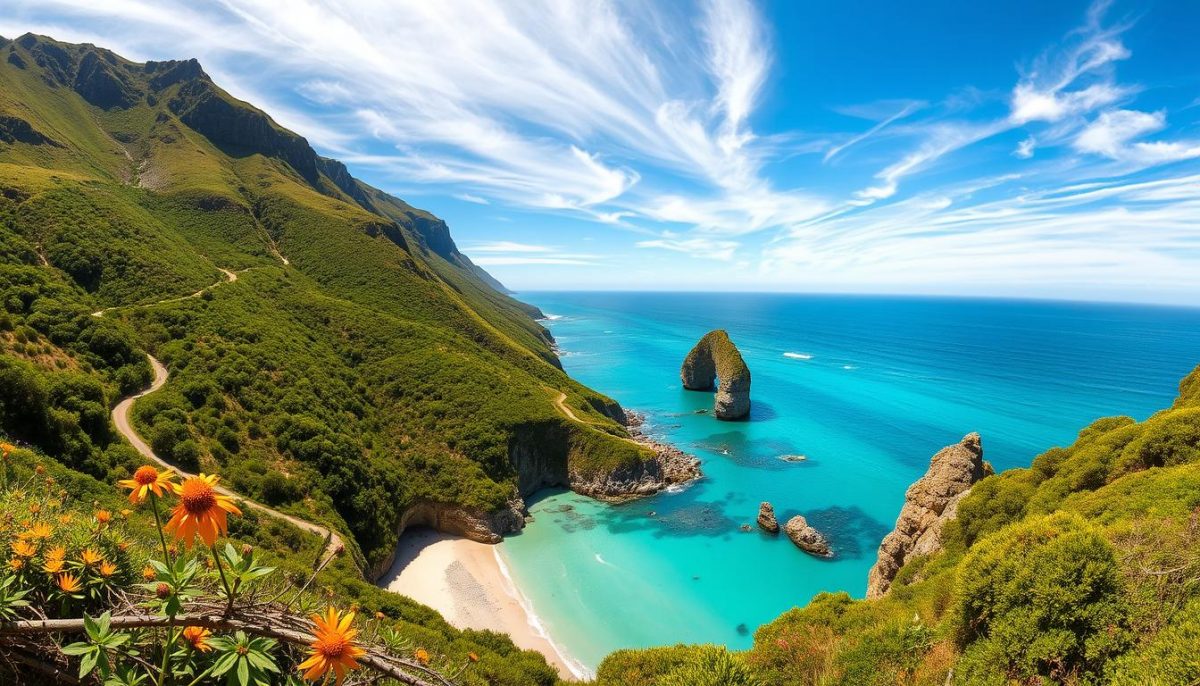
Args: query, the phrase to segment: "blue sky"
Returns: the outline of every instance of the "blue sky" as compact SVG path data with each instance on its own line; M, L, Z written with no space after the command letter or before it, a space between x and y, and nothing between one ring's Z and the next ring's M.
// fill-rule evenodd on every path
M356 175L444 218L464 251L514 289L776 290L1018 296L1195 303L1200 274L1200 2L833 2L575 2L228 0L208 4L179 0L9 0L0 11L0 36L32 31L106 46L136 60L197 57L218 83L308 137L320 152L346 161Z

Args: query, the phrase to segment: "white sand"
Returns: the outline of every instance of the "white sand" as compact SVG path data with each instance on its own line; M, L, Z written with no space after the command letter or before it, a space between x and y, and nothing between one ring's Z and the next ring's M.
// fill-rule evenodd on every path
M519 599L517 590L503 571L494 546L451 536L428 529L420 528L407 531L402 536L392 568L378 583L386 589L409 597L436 610L454 627L496 631L508 634L519 648L539 651L567 680L578 676L550 640L541 630Z

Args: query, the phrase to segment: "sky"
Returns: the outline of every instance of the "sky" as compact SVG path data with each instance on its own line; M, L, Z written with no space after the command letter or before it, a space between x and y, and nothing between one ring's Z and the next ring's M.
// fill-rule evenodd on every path
M218 84L306 137L320 153L345 161L356 176L446 219L461 250L516 291L586 289L910 293L1195 303L1200 286L1200 6L1191 0L1131 2L814 0L755 3L742 0L669 1L309 0L6 0L0 11L0 35L12 37L31 31L71 42L93 42L137 61L196 57Z

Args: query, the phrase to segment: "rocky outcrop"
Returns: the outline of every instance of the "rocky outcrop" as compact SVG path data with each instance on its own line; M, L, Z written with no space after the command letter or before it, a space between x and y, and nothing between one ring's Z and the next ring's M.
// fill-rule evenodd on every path
M945 447L935 454L925 475L909 488L894 530L884 538L879 548L877 562L869 572L867 598L877 598L886 594L899 569L911 558L940 551L942 544L942 531L945 523L955 518L958 504L967 494L973 484L990 472L990 467L984 462L980 436L974 432L964 437L959 443Z
M714 402L714 414L718 419L733 420L746 418L750 411L751 374L740 353L724 330L714 330L702 337L685 358L680 374L684 388L691 390L712 390L717 382Z
M802 515L796 515L788 521L784 527L785 532L793 543L802 550L815 556L824 557L832 557L832 552L828 542L822 534L810 525Z
M621 413L632 440L652 450L655 457L600 475L570 474L570 488L576 492L596 498L611 501L622 501L655 494L673 485L681 485L702 477L699 460L670 445L653 440L642 431L645 418L635 412L622 410L617 406L617 412Z
M765 531L774 534L780 532L780 526L776 518L773 506L768 502L763 501L760 505L757 520L758 526Z
M401 516L397 529L398 536L402 536L409 527L422 526L446 533L485 543L499 543L503 535L521 530L525 523L525 505L522 499L516 498L504 508L493 512L478 512L451 505L425 501L416 503L407 508ZM395 559L395 549L391 554L371 565L368 575L370 579L378 579L390 569Z

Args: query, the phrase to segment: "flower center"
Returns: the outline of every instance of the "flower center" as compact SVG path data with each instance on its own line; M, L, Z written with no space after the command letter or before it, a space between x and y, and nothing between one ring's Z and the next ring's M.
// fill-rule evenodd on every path
M323 638L318 651L327 658L332 659L336 659L341 658L347 646L347 642L344 638L336 637Z
M194 480L186 483L180 496L182 504L189 514L196 515L201 515L212 509L216 503L215 491L207 484L199 480Z
M133 477L135 482L143 486L149 485L155 483L158 477L158 474L156 469L150 466L143 466L137 469Z

